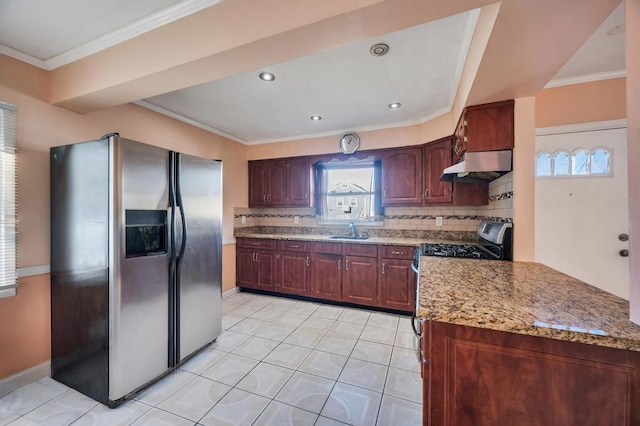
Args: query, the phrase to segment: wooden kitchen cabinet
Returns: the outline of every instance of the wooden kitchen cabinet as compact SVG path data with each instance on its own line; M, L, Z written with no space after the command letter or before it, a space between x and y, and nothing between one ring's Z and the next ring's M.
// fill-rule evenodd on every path
M381 152L382 168L382 202L383 206L395 206L418 205L422 205L422 176L423 168L421 147L409 147L411 148L394 149Z
M276 273L276 240L238 238L236 248L236 285L239 287L251 288L268 291L272 291L275 289Z
M344 255L344 264L342 292L342 297L343 301L351 303L374 306L377 305L377 245L355 244L345 244L343 248Z
M431 321L425 321L423 325L422 349L423 363L423 424L436 425L631 425L640 425L640 353L585 344Z
M512 149L514 145L514 100L508 100L499 102L470 106L464 109L462 113L454 133L453 154L453 162L457 163L465 152L473 152Z
M452 145L453 141L452 137L446 137L424 145L424 182L423 205L444 205L471 206L484 205L488 204L488 185L484 183L441 182L440 179L443 170L453 164L452 155Z
M311 292L311 265L309 243L302 241L278 241L277 266L277 270L276 291L305 296L309 296Z
M342 273L343 268L342 247L342 243L320 242L314 242L312 245L312 264L311 291L312 297L335 301L342 301Z
M296 158L291 158L287 160L287 176L286 180L287 184L286 205L290 206L299 206L303 207L311 205L311 194L310 190L311 186L311 166L309 157L300 157Z
M249 161L249 207L260 207L311 206L311 195L310 191L311 185L311 169L309 157L299 157L288 159Z
M390 309L411 312L415 310L416 285L416 274L411 267L415 248L408 246L380 246L380 269L378 277L379 285L378 292L379 296L378 300L379 306Z

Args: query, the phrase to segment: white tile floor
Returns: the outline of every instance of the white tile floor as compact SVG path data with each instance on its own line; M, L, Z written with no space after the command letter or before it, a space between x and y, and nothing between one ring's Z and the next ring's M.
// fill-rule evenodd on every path
M237 293L223 300L223 333L218 340L173 373L139 394L132 400L112 410L49 378L31 383L0 399L0 425L196 425L360 425L421 425L422 384L413 346L413 337L408 317L246 293Z

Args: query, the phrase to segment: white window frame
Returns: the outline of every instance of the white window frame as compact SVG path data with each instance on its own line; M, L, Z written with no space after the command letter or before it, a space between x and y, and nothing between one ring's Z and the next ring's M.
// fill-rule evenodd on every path
M17 108L9 103L0 102L0 186L1 190L0 195L0 297L9 297L15 295L18 282L17 277L17 160L16 137L16 122Z
M603 146L598 146L591 149L583 148L579 147L570 151L561 148L551 153L545 150L538 151L535 156L534 160L535 164L534 168L536 179L578 178L586 178L609 177L613 176L614 150ZM602 173L592 174L591 167L593 154L597 151L605 151L609 157L609 168L607 173ZM587 174L573 174L574 162L574 154L580 151L583 151L587 153L588 158L587 163ZM568 174L564 174L560 175L556 174L555 165L556 154L563 153L568 154L569 160L569 167ZM537 175L537 164L539 156L543 154L549 155L550 159L550 175Z

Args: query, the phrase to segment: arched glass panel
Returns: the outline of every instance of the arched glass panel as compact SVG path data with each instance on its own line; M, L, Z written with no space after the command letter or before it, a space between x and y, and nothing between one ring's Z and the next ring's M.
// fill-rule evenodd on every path
M578 150L573 153L572 166L572 175L585 175L589 173L589 153L584 150Z
M537 155L536 160L536 176L551 176L551 156L547 153L542 152Z
M554 167L554 175L559 176L564 176L569 175L569 153L561 151L555 154L553 163Z
M606 150L602 149L597 149L592 153L591 158L591 174L608 174L610 171L610 155Z

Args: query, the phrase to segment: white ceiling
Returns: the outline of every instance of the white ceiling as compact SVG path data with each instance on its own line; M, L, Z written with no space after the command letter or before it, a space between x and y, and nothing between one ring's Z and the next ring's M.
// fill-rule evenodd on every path
M139 104L241 142L250 144L407 125L425 121L450 110L477 17L476 10L394 33L273 66L267 70L276 74L276 81L267 84L257 79L258 70L143 100ZM0 0L0 52L48 70L72 62L217 3L222 0ZM621 4L566 65L557 74L547 87L624 75L624 10ZM369 54L370 45L383 41L392 47L385 57L374 57ZM392 102L402 102L402 108L393 111L386 106ZM324 119L316 122L309 120L310 115L320 115Z
M621 3L575 54L571 59L556 75L546 87L552 87L602 79L619 77L626 75L625 56L624 11L624 2Z

